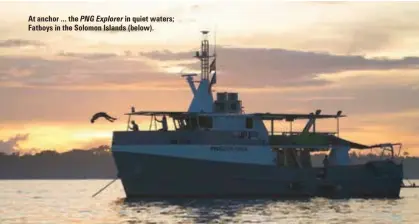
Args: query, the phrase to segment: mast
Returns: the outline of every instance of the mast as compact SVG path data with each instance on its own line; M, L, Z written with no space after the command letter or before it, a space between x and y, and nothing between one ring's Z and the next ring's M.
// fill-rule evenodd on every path
M195 86L193 79L193 74L184 75L182 76L187 77L187 80L191 88L193 94L193 98L188 111L191 112L213 112L213 98L212 94L211 87L215 82L215 72L210 81L210 73L215 70L215 59L210 65L210 59L216 55L210 55L208 35L209 31L201 31L202 34L201 47L200 51L196 51L194 57L200 60L201 68L201 73L198 87Z
M201 43L201 50L196 52L196 56L194 56L201 60L201 80L209 80L210 68L209 59L214 56L210 56L209 45L208 35L209 31L201 31L201 32L203 36Z

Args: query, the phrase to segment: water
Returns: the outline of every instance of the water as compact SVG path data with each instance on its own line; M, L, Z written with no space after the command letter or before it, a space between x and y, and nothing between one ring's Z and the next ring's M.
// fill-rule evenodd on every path
M330 200L319 198L302 201L243 200L179 200L166 202L160 201L145 201L129 202L124 199L125 195L119 180L93 199L93 194L111 181L109 180L1 180L0 185L0 224L17 223L21 224L28 223L40 224L45 223L57 224L76 223L96 223L100 224L113 223L216 223L354 223L419 223L419 189L402 189L401 199L393 200L365 200L361 199L341 200Z

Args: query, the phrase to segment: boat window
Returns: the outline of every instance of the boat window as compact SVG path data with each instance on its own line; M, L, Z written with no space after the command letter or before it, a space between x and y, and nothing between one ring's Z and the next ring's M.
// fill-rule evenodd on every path
M198 122L196 117L190 117L190 124L189 128L194 129L196 129L198 126Z
M213 126L212 117L204 116L199 116L199 124L201 128L212 128Z
M185 122L185 120L183 119L174 119L175 122L176 120L175 125L176 130L184 129L186 125Z
M173 123L176 131L177 130L179 129L178 123L179 125L179 120L173 118Z
M217 107L218 111L224 111L225 110L225 106L224 103L218 103L216 104L218 108Z
M230 105L232 111L233 109L233 111L237 110L237 105L238 104L234 103Z
M253 128L253 119L251 118L246 118L246 128L251 129Z

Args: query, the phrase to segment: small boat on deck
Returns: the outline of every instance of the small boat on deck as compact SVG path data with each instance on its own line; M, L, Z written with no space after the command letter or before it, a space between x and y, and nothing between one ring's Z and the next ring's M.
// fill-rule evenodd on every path
M419 186L417 186L414 184L412 185L403 185L400 187L405 188L419 188Z
M411 183L408 179L407 182L408 180L408 185L405 185L404 181L402 181L401 186L401 188L419 188L419 186L416 185L416 183Z
M398 198L403 178L403 164L395 158L395 148L402 144L380 144L370 146L353 142L339 137L339 119L346 116L340 111L335 114L321 114L321 109L311 113L288 114L284 113L244 113L238 93L217 93L217 99L213 99L212 88L216 83L216 54L211 55L209 49L208 32L204 31L200 49L195 56L201 63L200 81L194 81L195 74L183 75L190 86L193 98L187 111L132 111L128 114L128 124L138 116L147 116L151 119L149 130L132 131L128 130L114 131L111 151L127 198L200 198L204 197L217 198L274 198L317 197L340 198L362 197L377 198ZM370 161L365 164L351 165L349 154L350 149L370 149L379 148L390 157L386 160ZM320 119L336 119L338 128L336 132L316 132L316 121ZM329 156L325 167L312 167L311 156L312 152L327 152ZM277 133L274 126L277 121L290 122L290 131ZM305 127L299 131L292 131L292 123L298 120L306 121ZM155 121L160 118L161 125ZM170 120L174 125L169 125Z

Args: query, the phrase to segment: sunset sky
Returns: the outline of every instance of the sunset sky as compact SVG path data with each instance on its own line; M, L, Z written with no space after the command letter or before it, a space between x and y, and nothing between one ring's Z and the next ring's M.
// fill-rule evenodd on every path
M187 84L179 75L180 71L195 70L198 65L192 56L199 47L202 30L216 31L218 81L215 91L239 91L246 112L289 112L308 113L320 108L325 113L335 113L340 110L349 117L341 120L341 137L367 144L387 142L401 142L411 154L419 155L419 2L352 2L328 2L242 1L161 1L125 1L57 2L17 1L0 3L0 151L7 152L52 149L63 151L75 148L88 148L102 144L109 144L113 130L125 130L127 118L122 115L134 106L139 110L166 110L185 111L189 105L191 94ZM30 16L59 16L62 20L71 15L134 16L170 16L176 18L174 23L153 23L154 32L28 32L28 18ZM113 123L101 120L94 124L89 123L91 115L102 110L120 119ZM138 121L141 130L148 128L148 118ZM334 130L334 125L326 130Z

